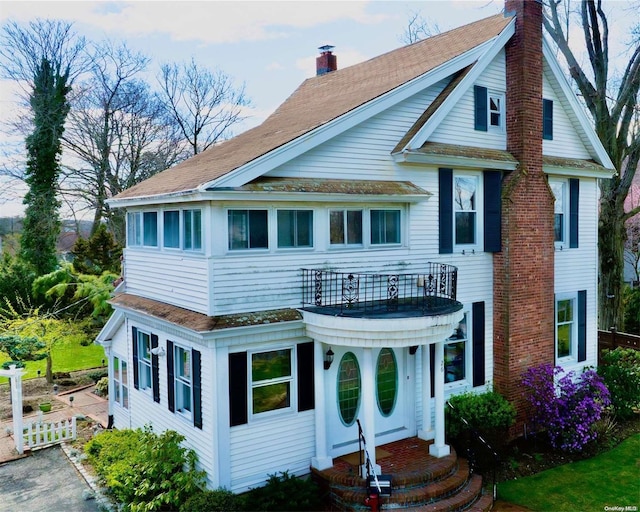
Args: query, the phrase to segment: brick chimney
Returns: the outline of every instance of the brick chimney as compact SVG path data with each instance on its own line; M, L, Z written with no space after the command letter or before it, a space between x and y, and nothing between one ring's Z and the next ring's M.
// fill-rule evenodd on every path
M526 408L519 382L523 373L528 367L545 363L554 364L555 334L553 196L548 185L542 166L542 0L505 0L505 11L516 15L515 34L506 46L506 117L507 149L519 162L516 170L506 176L503 182L502 201L502 252L494 254L494 388L516 406L518 413L516 425L511 434L517 436L523 433Z
M325 45L318 48L321 52L321 55L316 58L316 75L318 76L326 74L333 71L337 71L337 57L331 53L334 47L334 46L329 45Z

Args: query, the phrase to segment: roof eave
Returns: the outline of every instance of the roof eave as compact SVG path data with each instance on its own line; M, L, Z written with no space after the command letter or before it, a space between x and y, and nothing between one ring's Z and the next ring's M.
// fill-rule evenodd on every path
M404 164L431 165L441 167L445 167L473 169L490 169L512 171L517 168L517 161L512 161L493 159L467 157L458 155L427 154L417 151L406 150L401 153L396 153L393 157L394 161L399 164Z

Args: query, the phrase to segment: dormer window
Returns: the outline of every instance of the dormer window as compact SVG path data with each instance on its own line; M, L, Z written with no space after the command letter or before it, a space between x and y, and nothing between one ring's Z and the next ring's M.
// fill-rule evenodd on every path
M503 92L491 91L485 87L476 85L474 88L474 99L475 103L474 107L474 124L475 130L482 131L503 131L504 127L505 109L505 97Z

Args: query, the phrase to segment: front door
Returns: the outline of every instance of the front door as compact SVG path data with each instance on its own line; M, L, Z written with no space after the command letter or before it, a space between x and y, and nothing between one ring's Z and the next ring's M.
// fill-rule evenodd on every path
M415 406L413 372L408 363L413 362L413 356L408 356L408 349L374 348L372 355L373 365L374 387L373 393L376 440L366 440L369 448L382 444L415 435ZM361 418L363 397L362 381L363 366L363 348L333 347L335 354L333 363L325 377L325 391L327 418L327 436L331 457L358 451L358 434L357 419Z

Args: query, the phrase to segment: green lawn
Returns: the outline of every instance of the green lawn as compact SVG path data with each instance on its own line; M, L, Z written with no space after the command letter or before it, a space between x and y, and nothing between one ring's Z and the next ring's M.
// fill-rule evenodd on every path
M76 338L66 341L62 341L54 346L52 352L52 356L53 372L68 372L98 367L102 366L102 361L105 357L103 348L92 343L87 346L82 346ZM27 379L37 377L37 370L41 370L41 375L45 376L46 360L38 361L30 361L26 363L26 374L23 378ZM9 359L4 353L0 353L0 365ZM7 382L8 378L0 377L0 383Z
M602 512L608 510L617 510L631 512L640 512L640 434L636 434L623 442L614 449L590 459L568 464L525 478L505 482L498 484L498 497L502 500L526 507L537 512L553 511L582 512Z

